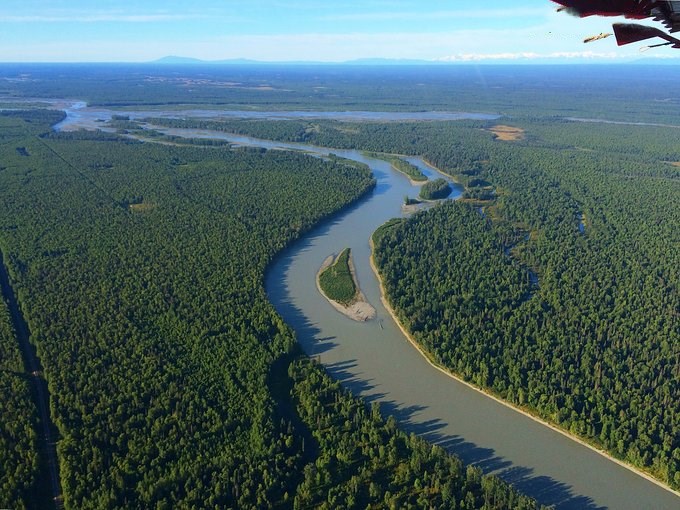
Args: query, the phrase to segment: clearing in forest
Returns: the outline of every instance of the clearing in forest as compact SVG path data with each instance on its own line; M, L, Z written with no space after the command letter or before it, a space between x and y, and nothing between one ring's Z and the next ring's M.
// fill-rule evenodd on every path
M521 128L504 125L497 125L490 128L489 127L489 131L495 135L498 140L505 141L516 141L523 140L525 136L525 131Z

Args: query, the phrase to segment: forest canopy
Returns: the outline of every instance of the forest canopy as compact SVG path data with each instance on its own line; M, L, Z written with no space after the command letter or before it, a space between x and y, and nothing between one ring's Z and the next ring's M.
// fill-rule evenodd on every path
M320 221L368 193L375 183L367 167L336 158L325 160L294 152L184 146L139 142L110 134L93 132L53 133L48 129L61 115L41 112L0 113L3 141L0 147L0 249L49 387L52 417L60 433L57 449L65 508L282 507L394 507L537 508L535 503L496 478L483 476L440 449L399 431L394 423L343 390L316 365L300 355L293 335L266 299L262 284L265 267L280 250ZM13 399L3 400L0 456L3 460L0 499L23 506L37 477L36 413L23 377L17 338L0 307L0 340L4 354L0 382L13 388ZM10 423L7 413L16 413L23 421Z

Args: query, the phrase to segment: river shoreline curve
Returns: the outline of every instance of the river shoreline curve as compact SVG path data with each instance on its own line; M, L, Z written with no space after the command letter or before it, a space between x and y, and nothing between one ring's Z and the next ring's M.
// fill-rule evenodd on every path
M434 359L432 355L420 345L402 323L388 300L383 281L376 265L374 257L375 247L372 236L369 241L371 254L369 263L379 284L381 301L385 309L411 345L433 368L450 378L510 409L542 425L585 447L607 459L679 497L680 493L649 474L628 463L614 457L606 451L595 446L557 426L533 414L524 408L519 407L507 401L480 387L474 385L449 370Z

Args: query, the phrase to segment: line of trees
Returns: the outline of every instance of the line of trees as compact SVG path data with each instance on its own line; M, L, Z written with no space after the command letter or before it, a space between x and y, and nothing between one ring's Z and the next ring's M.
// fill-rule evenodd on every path
M38 502L37 495L39 491L40 473L40 461L38 451L38 437L37 433L38 415L33 399L30 385L8 310L4 302L0 302L0 378L0 393L3 397L0 401L0 463L0 500L5 507L18 509L33 508Z

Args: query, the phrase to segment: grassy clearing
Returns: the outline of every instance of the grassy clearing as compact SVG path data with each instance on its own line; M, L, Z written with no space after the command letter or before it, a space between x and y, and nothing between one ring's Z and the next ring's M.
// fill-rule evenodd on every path
M525 131L521 128L504 125L497 125L490 128L489 131L495 135L498 140L505 141L516 141L523 140L525 136Z
M152 203L143 202L139 203L129 204L129 208L132 212L137 213L144 213L152 211L156 208L156 204Z

